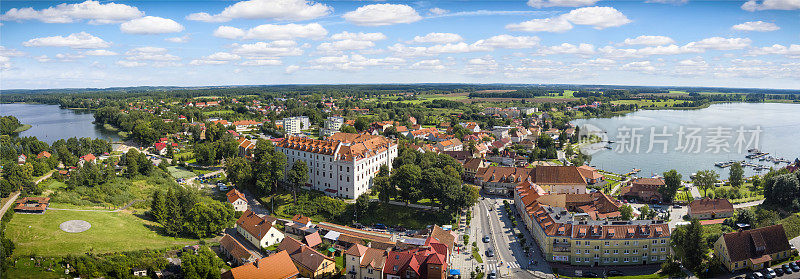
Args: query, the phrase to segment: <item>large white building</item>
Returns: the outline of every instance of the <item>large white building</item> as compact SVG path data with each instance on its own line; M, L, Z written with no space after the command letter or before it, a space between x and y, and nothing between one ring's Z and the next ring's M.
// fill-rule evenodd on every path
M297 116L295 117L283 118L283 123L284 129L287 134L300 134L302 131L310 128L310 119L306 116Z
M365 134L336 133L325 140L321 140L299 137L286 137L277 144L277 151L285 153L287 160L287 173L296 161L303 160L308 166L310 179L305 187L323 192L330 196L353 199L366 192L373 184L373 180L382 165L387 165L391 170L391 164L398 154L397 143L381 136Z
M342 117L334 116L330 116L332 117L328 117L324 122L324 125L323 129L320 129L320 136L323 137L327 137L339 132L339 131L344 123L345 119Z

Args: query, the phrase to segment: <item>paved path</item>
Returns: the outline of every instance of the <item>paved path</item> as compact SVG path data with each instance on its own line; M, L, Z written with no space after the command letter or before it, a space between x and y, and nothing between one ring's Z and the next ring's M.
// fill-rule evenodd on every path
M760 200L754 201L745 203L735 204L733 206L735 209L751 207L759 205L763 203L764 202L764 198Z
M698 199L702 198L702 196L698 188L690 184L691 188L690 189L691 194L694 199Z
M7 201L5 205L4 204L1 210L0 208L0 219L2 219L2 215L3 217L5 213L14 203L20 194L20 192L19 191L12 193L12 194L11 198Z
M52 176L52 174L57 170L52 170L46 174L35 181L34 183L37 184L46 179Z
M107 210L79 209L69 209L55 208L49 207L48 210L54 210L71 211L92 212L118 212L126 209L132 205L133 203L141 201L146 201L144 200L133 200L128 203L124 206L118 209L112 210Z

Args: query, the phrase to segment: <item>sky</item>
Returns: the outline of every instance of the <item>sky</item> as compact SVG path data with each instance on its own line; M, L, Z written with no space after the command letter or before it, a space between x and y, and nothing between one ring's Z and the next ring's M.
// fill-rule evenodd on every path
M128 86L190 86L292 84L401 83L491 83L695 86L800 89L800 0L744 0L740 1L650 0L601 1L591 0L447 1L325 1L287 0L203 1L2 1L0 5L0 89L75 88L98 88Z

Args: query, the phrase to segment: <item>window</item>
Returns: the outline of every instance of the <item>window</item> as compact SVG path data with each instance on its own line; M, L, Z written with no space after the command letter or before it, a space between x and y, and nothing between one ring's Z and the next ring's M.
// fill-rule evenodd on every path
M585 241L584 244L585 246L589 246L590 245L589 241Z
M665 244L666 242L665 238L664 240L663 238L661 241L661 244Z
M610 242L609 241L605 241L604 244L605 246L609 246Z

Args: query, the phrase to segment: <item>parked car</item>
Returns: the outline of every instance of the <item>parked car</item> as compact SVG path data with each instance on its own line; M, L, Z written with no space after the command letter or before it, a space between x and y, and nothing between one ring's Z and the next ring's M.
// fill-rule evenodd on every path
M770 279L777 277L771 269L765 269L760 272L763 276L763 278Z
M382 230L386 230L387 228L384 224L378 223L374 225L373 228Z
M599 278L602 277L597 274L597 273L590 271L585 271L582 273L582 277L589 278Z
M753 273L750 273L746 275L745 278L746 279L757 279Z
M496 272L494 271L490 271L488 275L487 274L487 279L496 279Z
M781 267L783 270L784 274L792 274L793 272L792 268L788 265L790 264L785 264Z
M680 205L674 205L673 208L676 209L680 209L683 207Z
M776 276L782 276L784 273L782 268L778 267L772 270L775 272Z
M487 235L486 234L483 238L483 242L485 243L489 243L490 241L490 237Z
M770 268L767 268L765 269L766 271L772 278L777 277L777 274L774 269Z
M800 272L800 264L799 266L796 262L793 262L789 263L790 268L795 272Z
M494 257L494 251L490 248L485 251L487 252L485 252L487 257Z
M225 185L221 185L223 186L219 186L219 190L222 191L228 191L229 189L229 187Z
M617 270L610 270L606 272L607 277L608 276L624 276L624 275L621 271Z
M755 272L753 273L752 273L755 278L757 279L761 279L765 278L761 272Z

